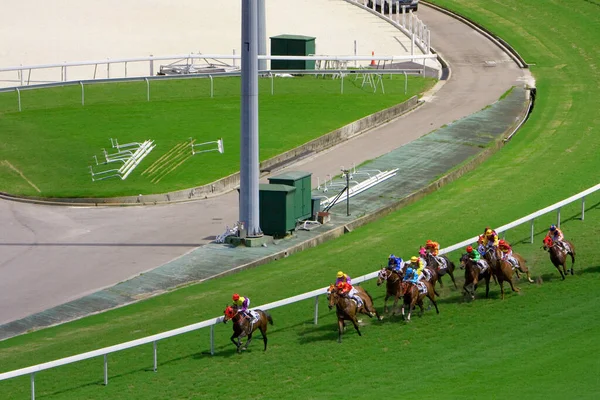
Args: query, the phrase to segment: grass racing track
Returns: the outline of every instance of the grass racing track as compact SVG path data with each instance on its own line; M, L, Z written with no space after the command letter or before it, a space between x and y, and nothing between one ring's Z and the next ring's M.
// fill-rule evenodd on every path
M208 357L208 330L193 333L159 343L159 373L151 373L151 346L109 356L109 386L102 387L102 362L100 358L36 375L37 398L72 399L254 398L259 399L286 398L435 398L594 398L600 389L598 355L600 254L598 236L600 232L599 194L588 198L585 221L577 221L578 204L563 209L563 228L578 248L577 274L563 282L539 246L544 227L555 220L554 214L537 220L536 244L518 244L515 250L525 255L539 284L519 283L523 295L508 295L505 301L499 300L499 288L492 285L491 298L463 304L459 293L447 287L443 290L439 317L431 311L407 325L398 319L387 319L380 323L367 321L361 338L349 329L338 346L334 314L321 306L319 326L313 327L310 301L274 310L268 351L263 353L258 339L247 353L238 357L228 340L230 325L216 328L217 355ZM257 269L183 289L124 308L0 343L0 361L3 372L141 337L219 315L234 290L250 296L255 304L265 303L327 285L340 267L354 276L375 270L391 251L407 256L429 237L448 245L480 232L485 225L498 226L598 183L600 165L597 109L600 83L598 47L594 47L600 16L595 1L458 1L435 1L454 8L491 29L514 46L532 66L537 81L538 97L534 114L515 138L503 149L475 171L414 204L336 240ZM0 383L0 398L28 398L29 377ZM528 236L529 225L509 232L506 238L514 243ZM374 295L376 306L382 307L383 291L371 282L364 286Z

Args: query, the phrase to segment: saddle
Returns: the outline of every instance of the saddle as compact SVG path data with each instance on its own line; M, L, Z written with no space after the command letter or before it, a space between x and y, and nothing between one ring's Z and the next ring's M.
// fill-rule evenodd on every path
M447 269L448 266L447 263L446 259L442 257L439 257L438 260L438 269Z
M427 287L424 282L419 281L419 282L416 283L417 288L420 294L427 294Z
M476 264L479 269L480 269L480 273L482 273L486 271L489 267L489 265L485 259L480 259Z

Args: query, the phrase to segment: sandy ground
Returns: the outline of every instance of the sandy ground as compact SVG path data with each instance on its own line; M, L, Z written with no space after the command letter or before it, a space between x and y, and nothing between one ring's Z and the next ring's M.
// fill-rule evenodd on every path
M101 1L83 0L25 0L6 2L2 5L3 22L0 26L0 37L7 39L0 48L0 67L114 59L199 53L208 54L240 54L241 32L241 1L179 0L175 2L152 0L105 0ZM295 34L316 37L316 54L353 55L356 40L357 55L409 55L411 47L409 38L384 20L343 0L266 0L266 38L283 34ZM92 79L94 67L69 67L67 80ZM49 71L33 70L31 81L60 80L60 67ZM127 76L148 75L149 63L127 63ZM17 82L17 72L0 73L1 86L14 86ZM124 76L125 64L113 64L110 68L110 77ZM97 67L96 77L103 78L108 73L106 65ZM270 44L267 38L267 47L270 52Z

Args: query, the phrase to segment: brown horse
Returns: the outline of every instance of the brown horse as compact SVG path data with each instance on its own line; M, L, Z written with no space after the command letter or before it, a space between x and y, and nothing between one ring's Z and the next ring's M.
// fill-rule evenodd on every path
M237 352L241 353L242 350L246 350L252 339L253 333L257 328L261 332L264 344L264 352L267 348L267 332L268 322L273 326L273 321L271 316L268 312L257 309L253 311L259 316L257 320L253 321L248 317L247 317L234 306L228 306L224 312L225 315L223 321L225 324L228 320L232 320L233 324L233 334L230 339L237 346ZM248 338L246 342L242 347L241 338L248 336Z
M460 259L460 268L465 270L465 282L463 286L463 291L464 295L470 295L471 299L475 299L475 291L480 280L485 280L486 286L486 299L489 294L489 283L491 276L490 266L483 273L475 261L471 259L467 253L464 253Z
M419 306L421 310L420 316L422 316L424 312L423 300L426 295L435 307L437 315L439 311L435 298L435 293L431 284L427 281L420 281L426 288L426 293L419 292L417 285L411 282L402 282L401 286L403 297L402 316L405 317L405 308L408 307L408 315L405 320L410 321L411 314L415 307L415 304Z
M443 289L443 283L441 277L447 274L449 275L456 289L457 289L457 285L453 273L455 269L455 265L447 256L443 255L439 256L441 258L446 262L445 266L441 265L431 253L427 251L425 260L426 260L428 267L432 268L436 271L440 285Z
M378 321L382 319L372 305L372 298L365 290L358 286L354 286L359 292L360 296L363 301L363 306L359 307L356 301L340 293L337 287L330 285L328 292L329 309L331 310L335 304L338 323L338 328L339 332L338 337L338 341L340 344L343 331L345 325L344 321L348 320L352 322L359 336L362 336L358 326L357 313L362 312L370 317L377 316ZM368 297L368 304L363 297L363 296Z
M515 260L516 258L517 262L517 266L515 270L516 275L520 280L520 276L518 272L525 273L529 282L532 283L534 282L531 278L529 269L526 265L526 261L520 254L516 253L513 251L512 255Z
M513 292L519 292L519 288L517 288L513 285L512 278L515 271L512 267L511 263L502 259L502 253L500 249L496 247L497 248L489 249L487 250L484 256L490 266L492 274L496 277L501 289L501 299L504 299L504 291L503 284L505 281L508 282Z
M551 261L558 270L561 276L562 280L564 280L567 274L566 264L567 262L567 255L570 255L572 263L570 270L571 275L574 275L575 249L574 245L570 242L565 240L564 242L566 242L570 248L570 253L555 243L551 238L547 236L543 241L543 249L549 252Z
M399 298L402 295L401 290L401 285L402 277L398 273L393 270L382 268L379 274L377 282L377 286L380 286L386 280L386 293L384 301L384 313L388 313L387 302L390 297L393 297L394 299L392 310L396 309Z

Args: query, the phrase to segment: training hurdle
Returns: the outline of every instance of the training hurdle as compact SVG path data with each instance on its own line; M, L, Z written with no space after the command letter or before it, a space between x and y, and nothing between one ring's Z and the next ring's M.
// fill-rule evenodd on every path
M123 164L120 168L98 171L94 172L93 167L89 165L92 181L97 181L116 177L125 180L129 175L139 164L156 146L153 141L147 140L141 143L135 142L119 145L117 140L110 138L111 142L112 148L116 148L118 152L112 153L108 153L106 149L102 149L105 161L100 163L96 155L93 156L97 165L104 165L112 163L119 162Z
M190 136L189 141L190 139L190 144L191 150L193 155L206 152L217 151L222 154L224 153L223 139L219 138L218 140L195 144L193 139ZM195 150L197 147L210 145L211 144L217 144L217 148L208 149L200 150Z

